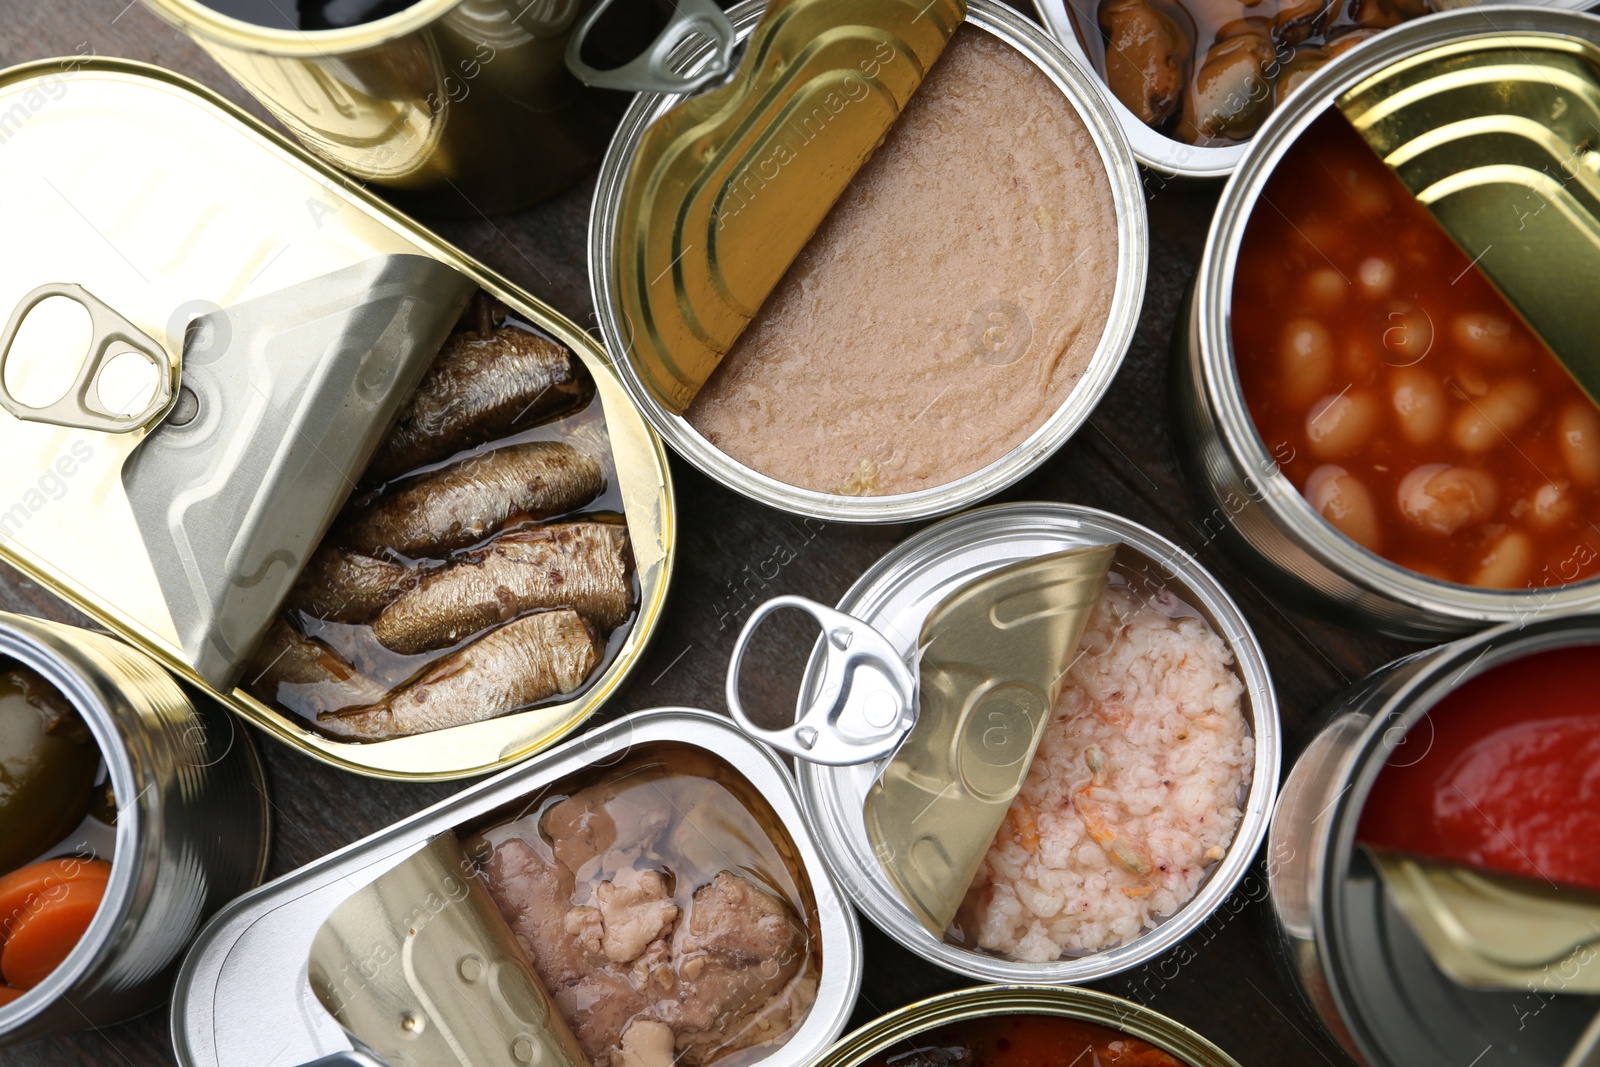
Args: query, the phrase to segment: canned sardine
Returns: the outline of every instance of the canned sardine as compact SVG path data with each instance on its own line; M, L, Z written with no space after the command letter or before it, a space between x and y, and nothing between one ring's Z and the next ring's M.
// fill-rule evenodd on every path
M3 556L275 735L343 767L399 777L448 778L508 765L574 728L617 687L640 655L664 603L674 542L666 456L584 332L359 192L197 86L147 67L94 62L13 69L0 82L0 98L50 91L61 98L0 147L5 158L48 160L55 188L32 181L29 166L5 167L7 200L27 205L23 254L0 273L0 301L16 302L0 344L0 436L15 461L0 478ZM164 178L147 189L99 182L73 152L170 141ZM64 307L90 311L92 343L86 360L49 316ZM144 393L112 409L103 398L130 361ZM91 215L102 221L96 242L51 239ZM50 385L76 373L80 387L53 403Z
M1177 943L1219 905L1247 869L1266 831L1280 758L1276 699L1260 648L1236 607L1214 580L1179 548L1141 527L1102 512L1067 505L1023 504L981 509L937 525L898 546L863 575L840 603L838 611L875 629L905 663L921 659L924 621L952 592L1012 564L1086 546L1117 546L1039 736L1034 734L1018 700L988 699L956 727L962 759L948 781L923 780L923 791L878 791L885 761L826 767L796 748L801 795L826 860L853 900L874 923L924 959L964 974L996 981L1076 982L1100 978L1143 962ZM947 929L935 931L901 895L900 884L917 884L942 867L953 838L936 826L915 832L917 810L864 815L872 804L983 801L1019 776L1004 771L1034 752L1000 825ZM881 691L853 682L841 694L837 719L841 732L865 736L885 720ZM830 645L843 631L828 628L800 686L802 713L828 698L839 683L829 664ZM866 819L913 824L904 847L885 851ZM925 780L938 760L921 760L917 772Z
M239 899L209 927L185 963L173 1009L173 1041L184 1067L308 1062L354 1048L375 1050L389 1063L432 1065L431 1049L468 1049L473 1063L582 1062L604 1067L634 1064L796 1067L814 1062L839 1035L854 1005L861 965L857 920L826 871L782 762L719 715L685 709L660 709L621 719ZM279 1039L265 1050L257 1035L269 1024Z
M266 786L252 741L217 702L184 692L151 658L105 635L18 616L0 615L0 732L6 775L0 808L0 1045L128 1019L166 1000L181 953L207 917L234 896L260 882L270 845Z
M1592 696L1600 675L1600 617L1588 613L1506 625L1394 662L1360 682L1330 707L1324 726L1288 773L1272 825L1271 898L1287 958L1312 1009L1357 1061L1377 1067L1462 1063L1564 1066L1578 1061L1600 1003L1600 974L1593 947L1593 903L1600 879L1592 853L1594 809L1577 783L1591 774L1600 725Z
M1135 164L1087 76L1039 28L992 0L879 6L903 14L890 31L855 25L872 8L830 3L782 4L783 18L762 23L764 4L743 4L730 14L748 46L747 68L772 53L807 60L771 64L687 104L658 94L640 96L628 111L605 160L591 220L591 280L603 330L626 388L671 445L708 475L754 499L798 514L854 522L893 522L945 513L997 492L1039 465L1083 423L1108 386L1128 348L1142 296L1149 242ZM782 34L798 8L855 48L820 52L763 42L762 33ZM753 118L743 112L783 92L796 103ZM926 39L936 22L949 41Z
M961 1064L965 1067L998 1067L1013 1062L1136 1063L1150 1067L1235 1067L1237 1061L1199 1034L1143 1006L1096 991L1032 985L971 988L913 1004L875 1020L843 1039L818 1063L818 1067L887 1067L898 1064Z
M1524 295L1589 260L1595 201L1546 177L1583 151L1597 118L1591 101L1600 82L1600 21L1585 15L1521 8L1434 16L1392 31L1324 68L1265 124L1223 197L1174 354L1173 403L1184 466L1206 512L1206 534L1241 552L1271 586L1338 621L1417 639L1457 634L1490 623L1600 604L1600 407L1584 390L1583 356L1560 346L1580 299L1541 303ZM1560 205L1538 217L1535 209L1516 214L1522 200ZM1513 224L1484 238L1509 203Z
M1345 4L1290 2L1222 9L1199 4L1150 2L1146 0L1038 0L1040 15L1064 48L1098 74L1098 83L1141 164L1160 176L1202 180L1226 178L1237 167L1250 140L1268 114L1327 62L1391 28L1430 13L1459 6L1434 0L1367 0ZM1589 8L1589 0L1527 0L1528 5L1577 10Z

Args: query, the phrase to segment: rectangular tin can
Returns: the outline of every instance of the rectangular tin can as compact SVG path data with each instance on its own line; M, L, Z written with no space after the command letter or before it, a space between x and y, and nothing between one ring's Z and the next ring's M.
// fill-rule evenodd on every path
M577 355L595 380L634 554L639 591L636 620L613 660L574 699L444 731L364 744L332 740L239 689L212 694L266 732L338 767L378 776L430 780L479 774L509 765L573 729L618 688L640 656L661 612L672 567L675 539L671 481L663 448L618 384L599 345L568 319L442 241L199 85L161 69L121 60L68 60L28 64L0 74L0 199L9 209L13 254L0 269L0 303L10 308L43 283L78 282L169 353L182 352L190 319L382 257L414 257L460 275ZM0 417L0 446L8 460L0 474L0 556L196 685L204 685L199 660L186 646L162 591L157 556L146 547L121 475L142 434L113 435Z
M809 882L814 909L811 928L822 959L816 998L808 1015L786 1043L758 1061L764 1067L804 1067L815 1062L842 1031L854 1006L861 973L861 944L855 915L831 878L802 815L792 779L781 761L766 747L744 736L726 717L694 709L672 708L645 711L617 720L246 895L227 907L202 933L179 975L172 1008L172 1036L179 1063L186 1067L288 1067L352 1052L352 1039L315 996L306 967L318 929L344 901L420 851L437 835L472 824L576 773L615 764L636 747L666 744L705 751L736 771L768 806L792 842L796 864Z

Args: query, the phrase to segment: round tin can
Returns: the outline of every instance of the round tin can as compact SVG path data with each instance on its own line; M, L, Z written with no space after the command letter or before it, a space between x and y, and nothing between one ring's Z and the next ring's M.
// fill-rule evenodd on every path
M793 780L779 756L745 735L725 716L691 708L660 708L638 712L598 728L235 900L205 928L183 965L172 1002L171 1031L177 1061L185 1067L259 1067L341 1060L353 1047L352 1037L313 992L308 964L319 929L339 907L447 832L526 812L529 797L546 794L577 775L615 767L634 755L685 749L710 756L732 770L767 807L786 841L781 846L792 869L803 873L810 899L812 936L820 965L814 1002L786 1042L753 1061L763 1067L810 1067L842 1033L856 1002L863 962L857 917L830 874L804 818ZM466 1024L491 1035L526 1028L504 999L483 997L465 1010ZM397 967L398 955L354 960L362 984L378 984L413 966ZM498 1062L538 1063L504 1041Z
M1019 446L987 466L941 486L897 495L859 496L819 492L789 485L740 463L710 443L684 417L669 410L647 386L635 362L633 331L620 309L617 251L628 236L617 229L628 171L647 128L669 110L676 100L660 94L641 94L627 110L603 162L592 211L589 237L591 284L600 324L620 379L649 422L678 453L711 478L752 499L795 514L838 522L887 523L917 520L954 512L1001 491L1038 467L1083 424L1110 385L1132 341L1142 303L1148 257L1147 221L1137 165L1090 73L1062 51L1047 33L996 0L968 0L966 24L987 32L1027 57L1061 89L1085 124L1108 176L1117 224L1117 279L1104 332L1084 374L1054 414ZM752 32L766 8L762 0L746 0L728 13L742 40ZM692 70L711 56L709 47L685 55L683 65Z
M1372 1067L1446 1065L1561 1065L1600 1008L1600 998L1560 994L1559 987L1505 991L1468 990L1441 974L1386 894L1370 862L1356 849L1355 830L1375 780L1391 759L1416 760L1405 748L1407 731L1448 694L1473 677L1525 655L1564 648L1593 646L1600 656L1600 614L1543 618L1528 624L1509 624L1393 662L1360 682L1330 707L1324 725L1289 771L1270 828L1269 894L1287 961L1313 1011L1356 1060Z
M1191 145L1151 128L1143 122L1116 97L1097 74L1095 80L1128 140L1135 156L1141 165L1164 177L1199 180L1226 179L1239 164L1250 142L1219 146ZM1087 68L1094 69L1094 64L1083 44L1082 32L1099 32L1095 21L1098 4L1085 0L1034 0L1042 20L1066 49ZM1528 5L1570 10L1585 10L1593 0L1527 0Z
M1179 459L1200 502L1205 530L1241 555L1272 588L1342 624L1409 639L1435 640L1536 613L1587 610L1600 605L1600 580L1547 588L1489 590L1440 581L1404 568L1356 545L1326 522L1282 473L1252 421L1235 363L1230 322L1236 261L1247 224L1266 183L1292 143L1343 93L1375 74L1436 47L1494 41L1509 34L1571 38L1600 44L1600 18L1556 10L1514 6L1456 11L1423 18L1390 30L1328 63L1265 122L1224 191L1209 234L1189 303L1174 333L1171 396Z
M113 638L72 627L0 613L0 656L37 671L77 710L98 745L118 806L111 855L95 857L89 845L70 853L80 859L109 859L112 869L103 901L77 945L41 984L0 1009L0 1045L126 1020L165 1002L182 953L207 917L230 899L260 883L270 849L270 816L262 770L251 739L218 703L184 690L150 658Z
M564 63L567 41L586 3L575 0L534 4L444 0L422 0L387 17L354 26L309 31L258 25L229 16L203 0L144 0L152 12L184 31L319 157L353 175L426 198L423 203L465 210L504 210L554 195L581 175L603 148L604 115Z
M881 767L877 762L835 768L802 761L796 766L802 798L827 863L860 910L887 934L923 958L955 972L990 981L1074 983L1099 979L1141 964L1176 944L1220 905L1247 870L1266 833L1281 759L1277 701L1263 652L1243 616L1223 588L1180 547L1144 527L1095 509L1063 504L1035 503L992 506L946 520L903 542L862 575L841 600L838 609L875 627L909 656L925 617L949 590L985 572L1016 561L1081 546L1121 543L1113 569L1165 587L1201 614L1232 651L1245 690L1244 709L1255 743L1251 782L1238 827L1225 854L1190 901L1155 928L1115 948L1045 963L1022 963L950 944L929 932L902 901L870 844L863 817L866 796ZM820 698L823 648L813 654L800 689L801 709Z
M897 1045L912 1049L912 1040L934 1029L969 1020L1012 1015L1049 1015L1097 1024L1145 1040L1179 1059L1189 1067L1237 1067L1237 1061L1200 1034L1142 1005L1093 990L1031 985L1004 985L965 989L914 1003L882 1017L843 1038L815 1067L858 1067L876 1056L893 1055ZM1063 1057L1072 1055L1071 1048L1063 1048Z

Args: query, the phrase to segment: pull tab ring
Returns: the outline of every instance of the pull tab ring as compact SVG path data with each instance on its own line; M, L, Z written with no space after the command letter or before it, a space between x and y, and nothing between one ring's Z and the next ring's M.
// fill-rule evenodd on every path
M613 0L598 0L579 23L569 39L566 51L566 65L578 79L591 87L629 91L680 94L695 92L725 78L732 69L738 34L724 12L711 0L677 0L675 10L667 25L644 53L622 66L609 70L596 69L582 60L581 53L588 36ZM716 45L716 53L702 68L690 75L673 70L669 57L681 44L694 37L707 38Z
M0 406L19 420L112 433L127 433L144 428L172 404L177 366L164 348L80 285L72 283L50 283L34 289L17 305L0 337ZM91 344L77 378L62 398L44 407L28 406L15 398L5 383L5 373L14 342L27 315L39 304L52 297L68 298L86 310L91 321ZM112 411L100 401L100 374L113 359L133 352L152 363L157 373L156 387L148 403L139 411L128 415Z
M864 621L803 597L781 596L763 603L752 614L735 643L728 670L725 695L733 717L744 732L784 752L814 763L833 766L855 765L891 755L916 720L916 685L914 676L890 640ZM750 721L740 701L738 684L746 651L755 631L767 617L784 608L803 610L822 625L825 654L819 699L805 709L794 724L781 730L767 730ZM844 724L840 723L841 713L854 700L863 711Z

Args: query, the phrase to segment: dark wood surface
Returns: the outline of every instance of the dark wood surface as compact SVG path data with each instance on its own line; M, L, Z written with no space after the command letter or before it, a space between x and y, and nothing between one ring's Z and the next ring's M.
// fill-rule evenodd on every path
M1213 544L1205 544L1175 461L1165 402L1168 342L1182 295L1196 267L1218 188L1173 186L1151 176L1147 189L1153 242L1150 277L1137 338L1120 375L1086 427L1037 473L1001 499L1067 501L1102 508L1147 525L1190 547L1234 594L1264 643L1281 700L1288 763L1309 737L1323 705L1352 682L1408 648L1337 628L1275 603ZM798 593L832 603L863 570L914 528L862 529L797 521L744 500L674 460L682 540L672 600L648 655L606 717L665 704L723 709L722 682L729 647L746 610L736 591L783 544L794 554L761 594ZM1260 863L1221 909L1183 945L1148 965L1097 984L1103 990L1130 997L1202 1031L1246 1065L1350 1063L1303 1009L1277 956ZM262 738L277 824L270 874L281 875L457 791L458 785L414 785L373 781L328 768L284 746ZM199 79L264 118L263 110L187 39L127 0L6 0L0 7L0 66L70 53L128 57L169 66ZM593 176L570 191L533 209L495 218L425 220L449 239L581 323L592 321L584 242ZM123 1025L0 1051L0 1063L12 1067L77 1064L150 1066L173 1063L164 1010ZM864 922L865 982L852 1026L922 997L972 983L920 961ZM0 564L0 609L82 623L70 608ZM799 675L809 643L797 630L791 642L764 641L780 666L765 696L776 702Z

